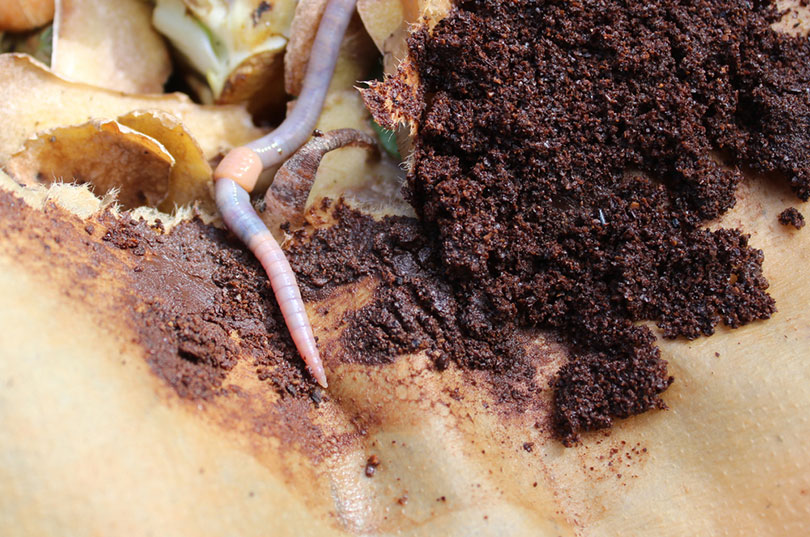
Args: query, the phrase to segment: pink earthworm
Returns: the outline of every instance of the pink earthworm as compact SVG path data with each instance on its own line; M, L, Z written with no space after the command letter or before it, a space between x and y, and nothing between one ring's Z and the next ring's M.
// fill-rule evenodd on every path
M336 64L341 41L354 11L355 0L330 0L324 12L314 41L301 92L292 111L279 127L267 135L248 144L231 150L218 165L214 173L217 206L227 227L248 246L263 266L269 278L292 339L313 377L322 386L327 387L326 376L314 336L294 274L280 246L253 209L248 192L252 191L263 168L275 166L284 161L308 139L317 123Z
M233 180L226 178L220 178L215 182L216 200L223 219L230 230L249 247L265 269L286 324L295 345L315 380L324 387L327 387L327 380L316 342L293 271L281 247L254 210L247 192Z

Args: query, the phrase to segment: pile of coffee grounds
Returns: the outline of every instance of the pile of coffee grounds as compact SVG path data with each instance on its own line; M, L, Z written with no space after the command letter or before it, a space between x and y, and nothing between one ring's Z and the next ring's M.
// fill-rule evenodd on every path
M257 378L268 383L283 397L296 396L307 397L317 389L306 372L287 330L264 270L251 253L225 231L206 225L198 219L178 224L168 233L163 233L159 225L154 228L125 214L116 217L106 212L99 220L106 230L102 240L117 248L128 251L133 258L130 290L132 325L152 369L183 397L206 400L227 393L223 382L238 360L249 360Z
M464 354L449 354L463 366L503 369L510 360L509 351L498 346L513 327L553 328L569 342L573 355L555 380L555 431L566 444L576 441L580 432L610 426L613 420L664 406L660 395L671 382L651 331L635 322L653 319L667 338L709 336L720 321L733 328L771 315L775 308L761 270L762 256L739 230L703 228L733 206L742 166L783 176L801 200L810 198L810 40L779 35L770 27L780 16L769 2L596 0L573 2L530 0L459 0L454 10L431 31L417 30L408 43L424 97L405 194L422 220L425 235L436 238L439 271L458 306L452 315L460 333L486 341L491 350L469 361Z
M806 222L804 216L795 207L790 207L779 214L778 219L779 223L786 226L791 225L796 229L800 229L804 227Z

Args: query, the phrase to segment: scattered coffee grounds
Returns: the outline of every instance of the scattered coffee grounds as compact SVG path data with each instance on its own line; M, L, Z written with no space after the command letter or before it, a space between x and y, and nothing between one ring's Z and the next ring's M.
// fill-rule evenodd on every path
M226 375L240 359L251 360L257 379L269 382L282 397L309 397L314 388L290 339L264 271L249 251L228 239L227 233L196 220L179 224L168 233L162 233L162 225L152 229L143 221L133 220L125 214L117 218L105 213L99 221L107 228L103 240L139 258L132 279L133 297L140 306L132 308L133 322L152 369L183 397L205 399L221 394Z
M405 217L387 217L377 220L353 210L340 202L330 208L336 225L315 230L297 232L287 254L295 272L305 300L322 300L337 288L373 277L378 283L368 304L346 313L343 320L346 326L341 337L341 359L369 364L386 364L400 355L425 350L439 369L445 369L452 359L465 367L494 371L492 380L500 402L517 402L525 408L539 389L533 380L534 368L524 351L525 343L514 324L498 325L479 309L467 307L468 300L444 278L435 237L426 234L416 219Z
M720 321L733 328L771 315L775 308L761 270L762 256L739 230L706 230L703 226L732 208L741 175L738 165L783 176L801 200L810 198L810 41L777 34L770 27L780 16L770 3L726 0L679 2L596 0L582 2L459 0L455 9L430 32L418 30L409 41L412 62L421 80L422 108L414 119L418 129L405 193L426 227L419 234L436 238L439 271L458 310L442 309L439 318L452 317L461 335L474 336L494 347L517 327L552 328L568 341L573 354L555 381L555 431L567 445L576 441L581 431L611 426L612 420L664 406L660 395L671 382L651 330L634 322L654 319L666 338L709 336ZM508 349L469 359L450 353L463 366L501 369L509 365ZM405 328L410 307L400 296L392 296L392 308ZM387 331L390 319L364 329ZM447 304L440 295L417 298Z
M800 229L804 227L806 222L803 215L795 207L790 207L779 214L778 219L779 223L786 226L791 225L796 229Z
M272 431L311 431L311 422L300 414L327 399L309 376L289 336L263 268L238 240L228 233L197 220L180 223L167 232L158 220L153 227L124 213L118 216L107 211L83 220L50 201L41 209L34 209L13 194L0 187L0 243L27 272L54 283L79 306L98 315L98 325L112 331L125 326L123 336L142 349L153 372L183 397L198 401L235 395L249 407L250 394L228 383L229 373L236 366L280 395L279 402L290 415L281 421L271 407L272 421L284 422ZM245 409L253 430L267 429L265 413L253 415Z

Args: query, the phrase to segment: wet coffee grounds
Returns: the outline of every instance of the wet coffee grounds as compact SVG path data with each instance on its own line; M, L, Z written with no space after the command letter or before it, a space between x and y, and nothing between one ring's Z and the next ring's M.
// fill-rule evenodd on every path
M655 320L665 338L709 336L720 321L733 328L771 315L775 309L761 271L762 255L739 229L704 230L704 225L732 208L743 168L780 174L802 201L810 198L810 41L778 34L770 28L780 15L769 2L709 1L463 1L431 31L418 30L408 43L420 80L421 109L408 100L402 112L413 115L417 130L405 193L425 226L419 234L435 238L438 270L446 285L446 296L391 297L392 310L407 320L408 301L437 301L462 335L485 341L491 350L468 359L466 354L448 354L463 366L502 369L509 364L508 337L514 327L554 328L570 345L572 355L555 380L554 430L567 445L577 440L581 431L609 427L614 420L664 405L659 395L672 383L651 330L637 321ZM385 85L401 90L402 76L367 91L378 96ZM366 98L372 109L382 101ZM379 332L389 330L380 318Z
M790 225L796 229L800 229L804 227L806 222L804 217L795 207L790 207L779 214L778 219L779 223L786 226Z
M376 283L372 297L364 306L346 311L341 322L345 327L340 338L339 359L371 365L384 365L404 354L426 351L438 369L445 369L451 360L465 367L492 371L490 380L499 403L516 403L525 408L540 389L533 380L534 368L525 351L526 342L514 323L500 325L479 309L466 307L467 299L445 278L436 238L425 232L420 222L414 218L389 216L376 220L339 202L328 209L336 224L315 230L303 230L295 233L287 253L306 301L322 301L341 288L371 279Z

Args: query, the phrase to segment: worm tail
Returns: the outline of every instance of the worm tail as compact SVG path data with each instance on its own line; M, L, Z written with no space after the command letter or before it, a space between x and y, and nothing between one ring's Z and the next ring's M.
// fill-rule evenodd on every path
M319 384L327 388L327 382L324 369L314 336L294 274L291 267L278 243L258 216L250 203L249 194L233 180L226 178L219 178L215 184L217 205L228 228L246 244L264 267L269 279L286 324L295 345L305 362L309 371Z

